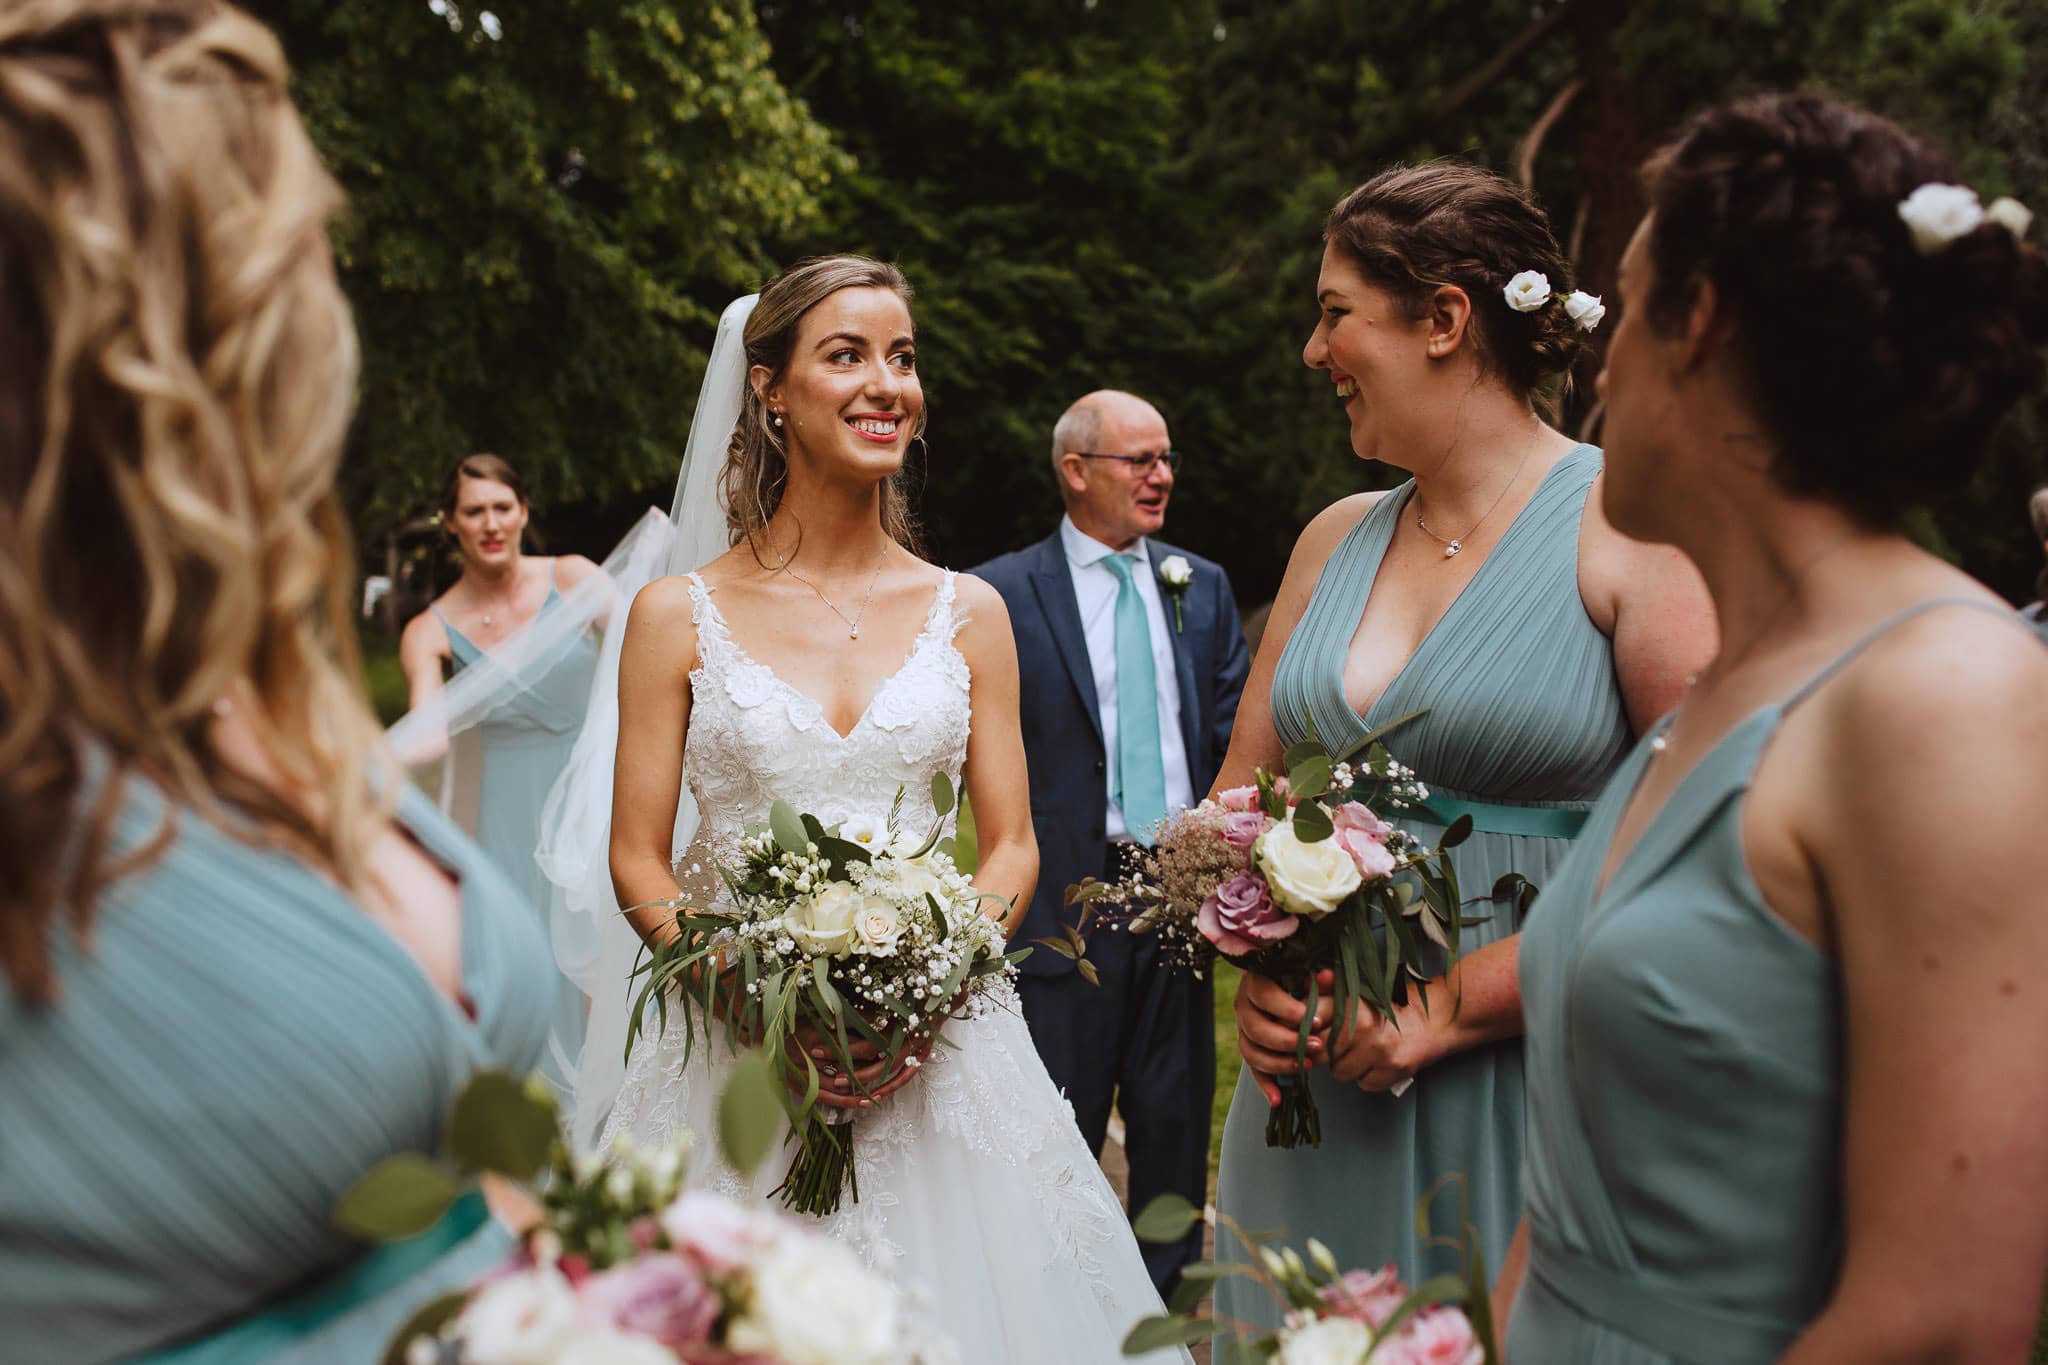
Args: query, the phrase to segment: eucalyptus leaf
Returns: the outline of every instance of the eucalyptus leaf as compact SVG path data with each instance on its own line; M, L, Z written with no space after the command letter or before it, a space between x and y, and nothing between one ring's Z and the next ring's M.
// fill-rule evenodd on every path
M1203 1218L1202 1210L1178 1194L1168 1193L1159 1195L1147 1204L1132 1221L1134 1233L1142 1241L1159 1243L1179 1241Z
M1318 753L1310 756L1290 768L1289 779L1291 793L1298 802L1323 796L1329 791L1332 774L1332 763L1326 755Z
M1205 1340L1215 1335L1219 1329L1213 1321L1182 1316L1156 1316L1143 1319L1126 1335L1121 1348L1124 1355L1143 1355L1157 1350L1186 1345Z
M755 1048L736 1059L718 1103L718 1135L722 1157L741 1176L750 1176L772 1148L783 1114L785 1089L775 1066L765 1052Z
M1472 818L1469 814L1461 814L1447 827L1438 842L1439 848L1447 850L1458 846L1467 841L1472 834L1474 826Z
M379 1162L354 1183L338 1202L334 1214L335 1222L348 1233L372 1241L389 1242L414 1237L435 1225L462 1193L465 1185L458 1173L444 1162L417 1153L403 1152Z
M1282 766L1291 772L1297 766L1311 757L1329 758L1327 749L1320 741L1313 739L1305 739L1287 748L1282 756Z
M1387 736L1429 713L1427 707L1393 719L1376 728L1334 757L1335 762L1347 761L1360 752L1370 752L1380 745Z
M931 781L931 795L933 808L938 816L943 817L952 811L955 803L955 790L950 778L944 771L933 773Z
M483 1071L475 1075L458 1095L451 1113L446 1141L450 1157L470 1169L492 1171L519 1181L531 1182L542 1172L559 1137L560 1121L556 1103L543 1086L539 1092L504 1072Z
M770 810L770 828L776 843L784 852L802 855L811 839L800 816L785 800L777 799L772 804Z
M1328 813L1316 801L1304 799L1295 807L1292 822L1296 838L1304 843L1315 843L1329 839L1335 830Z
M955 835L951 855L957 870L964 876L971 878L978 872L979 858L979 840L978 827L972 803L964 790L960 795Z

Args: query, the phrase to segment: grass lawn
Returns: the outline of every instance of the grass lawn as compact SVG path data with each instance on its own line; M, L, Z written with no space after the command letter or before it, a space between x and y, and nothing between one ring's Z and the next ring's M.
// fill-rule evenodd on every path
M408 701L408 688L399 664L397 639L372 626L361 625L357 632L371 702L381 722L388 727L406 712Z

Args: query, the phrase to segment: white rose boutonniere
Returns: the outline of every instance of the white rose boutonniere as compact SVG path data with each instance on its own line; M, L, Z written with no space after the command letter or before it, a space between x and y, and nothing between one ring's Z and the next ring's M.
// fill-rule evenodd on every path
M1575 290L1564 299L1564 307L1568 317L1582 332L1592 332L1604 319L1606 310L1600 297Z
M1192 568L1187 558L1176 554L1166 558L1158 568L1159 581L1172 599L1176 634L1183 633L1182 599L1194 580Z
M1920 186L1898 205L1898 214L1910 230L1915 249L1922 255L1933 255L1943 250L1953 241L1973 231L1983 223L1986 216L1976 193L1966 186L1929 182Z
M1306 843L1297 837L1291 819L1277 824L1258 837L1254 847L1254 857L1280 907L1293 914L1316 919L1327 914L1362 885L1362 874L1353 858L1333 837Z
M1539 271L1523 271L1512 277L1503 291L1508 305L1516 311L1526 313L1536 311L1548 303L1552 295L1551 285L1546 276Z

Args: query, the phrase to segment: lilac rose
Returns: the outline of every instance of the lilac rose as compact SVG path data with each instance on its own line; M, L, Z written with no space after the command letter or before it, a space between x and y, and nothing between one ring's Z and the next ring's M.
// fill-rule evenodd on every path
M656 1252L592 1276L577 1287L577 1300L586 1322L654 1340L666 1346L680 1348L706 1342L722 1310L720 1296L707 1285L695 1265L680 1255Z
M1249 850L1261 834L1273 824L1272 820L1263 814L1255 811L1234 811L1225 817L1221 828L1223 839L1233 847L1242 850Z
M1203 935L1223 953L1241 955L1290 936L1300 927L1297 919L1277 908L1263 879L1244 871L1222 883L1204 902L1198 914L1198 928Z
M1409 1289L1400 1279L1393 1265L1389 1263L1377 1271L1353 1270L1345 1272L1337 1281L1322 1288L1319 1295L1333 1315L1352 1318L1377 1331L1388 1321L1408 1295Z

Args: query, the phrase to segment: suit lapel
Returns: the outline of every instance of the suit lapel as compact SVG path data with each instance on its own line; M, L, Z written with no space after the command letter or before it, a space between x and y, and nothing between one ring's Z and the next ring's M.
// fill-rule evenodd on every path
M1081 707L1100 744L1104 736L1098 706L1098 694L1071 576L1060 536L1057 532L1038 546L1037 561L1029 576L1064 666L1080 699Z
M1199 703L1191 640L1185 629L1175 630L1174 596L1162 581L1157 580L1158 566L1172 555L1184 553L1163 542L1153 539L1148 542L1153 574L1166 611L1167 625L1172 639L1179 692L1179 715L1186 760L1191 772L1198 771L1202 764L1202 752L1199 745L1200 724ZM1182 620L1197 616L1193 600L1201 581L1198 572L1195 582L1190 584L1181 602Z

